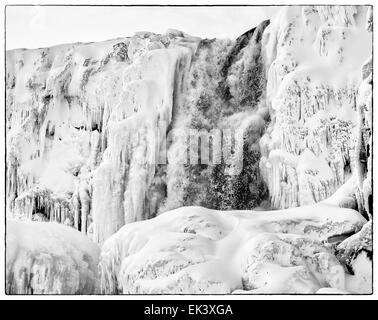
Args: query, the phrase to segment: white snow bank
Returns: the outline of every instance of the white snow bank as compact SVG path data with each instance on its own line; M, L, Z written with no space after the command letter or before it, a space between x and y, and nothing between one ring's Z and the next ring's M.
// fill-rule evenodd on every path
M72 228L53 222L29 222L8 220L6 227L6 293L11 294L91 294L96 293L97 283L97 271L99 248L85 236Z
M103 244L100 259L101 293L195 294L204 293L209 294L218 293L222 294L247 292L252 293L315 293L321 288L330 287L345 291L346 281L344 269L335 257L332 245L326 242L329 237L359 230L366 221L359 213L353 210L321 204L278 211L232 211L224 212L198 207L183 207L163 214L153 219L126 225Z

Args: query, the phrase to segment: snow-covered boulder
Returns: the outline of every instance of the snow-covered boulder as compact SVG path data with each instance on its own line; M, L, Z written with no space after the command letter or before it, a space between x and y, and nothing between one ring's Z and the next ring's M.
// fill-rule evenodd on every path
M104 243L101 250L100 263L101 293L187 293L220 293L224 294L245 292L252 293L315 293L323 287L330 287L342 290L346 289L346 276L344 268L334 255L334 245L328 242L329 238L339 235L355 233L367 222L357 211L323 204L317 204L310 206L270 212L260 211L219 211L198 207L183 207L163 214L153 219L129 224L122 228Z
M18 221L8 220L6 227L6 293L11 294L93 294L97 292L98 273L97 273L99 250L98 246L92 242L88 238L72 228L57 223L41 222Z

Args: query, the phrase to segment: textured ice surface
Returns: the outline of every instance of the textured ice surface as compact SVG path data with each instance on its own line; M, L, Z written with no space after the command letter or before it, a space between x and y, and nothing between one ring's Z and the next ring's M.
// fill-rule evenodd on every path
M104 243L101 250L100 267L101 293L238 293L242 290L251 293L316 293L320 288L328 287L346 291L346 274L343 267L334 255L334 246L327 241L332 237L355 232L361 228L366 221L357 211L322 204L271 212L257 211L218 211L197 207L185 207L165 213L153 219L126 225Z
M99 247L83 235L72 228L56 223L20 221L7 220L6 230L7 234L6 241L6 293L11 294L92 294L97 292L98 284L98 269Z

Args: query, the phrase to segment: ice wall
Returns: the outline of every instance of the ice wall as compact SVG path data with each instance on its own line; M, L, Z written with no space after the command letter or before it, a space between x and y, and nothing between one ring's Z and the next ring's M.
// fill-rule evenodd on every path
M268 185L273 208L287 208L315 203L330 196L350 178L357 179L358 183L355 191L360 211L365 214L372 211L366 205L369 192L371 171L366 172L366 165L360 163L369 163L371 120L371 81L369 77L371 68L372 36L366 26L368 6L322 6L300 7L292 6L280 10L264 33L263 45L267 70L267 83L266 102L270 111L271 123L260 143L263 156L261 162L261 170ZM361 191L364 187L367 192L364 201Z
M61 222L93 235L95 240L100 242L120 228L125 223L147 218L145 211L148 201L146 193L154 175L162 140L172 117L175 96L179 95L181 79L190 62L199 40L174 30L168 30L164 36L142 31L133 37L98 43L64 45L50 48L30 50L19 49L7 52L7 205L11 216L26 219Z
M124 224L148 218L146 211L147 192L155 173L155 167L159 162L159 152L165 137L168 126L171 122L175 85L180 79L180 75L189 66L191 55L191 49L183 47L167 49L157 49L143 55L139 60L124 71L124 75L121 99L111 112L107 124L107 147L100 165L94 173L93 196L94 240L101 242L115 232Z
M348 196L339 197L368 217L372 213L371 180L372 165L371 158L371 14L366 6L331 6L309 7L285 6L269 21L264 21L234 40L194 38L175 29L161 35L143 31L129 38L122 38L99 43L79 43L32 50L19 49L7 52L6 68L7 186L7 212L12 217L42 221L57 221L76 228L101 243L126 223L147 219L166 211L183 206L196 205L217 209L287 208L315 203L330 197L348 181ZM198 142L180 134L192 130L209 132L214 129L235 131L241 128L243 144L231 158L231 164L187 163L189 149ZM229 169L238 165L243 169L234 175L225 174Z

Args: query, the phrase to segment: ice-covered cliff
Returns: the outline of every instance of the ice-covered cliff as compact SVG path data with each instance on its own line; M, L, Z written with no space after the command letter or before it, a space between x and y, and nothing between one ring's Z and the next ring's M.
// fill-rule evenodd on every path
M126 223L148 218L145 214L148 188L154 176L159 150L172 116L175 95L179 95L181 80L199 40L172 30L161 36L150 33L140 33L131 38L113 40L104 43L74 44L34 50L14 50L7 53L7 198L9 213L17 217L39 220L57 221L74 227L85 233L92 233L95 240L101 242Z
M94 240L101 243L126 223L150 218L159 213L185 205L202 205L217 209L246 209L257 206L267 195L258 166L260 158L258 142L268 116L262 98L266 92L261 43L262 35L269 21L264 21L257 27L245 33L236 40L198 39L171 29L164 35L142 32L130 38L113 40L104 43L76 44L33 50L15 50L7 53L7 197L10 215L22 218L62 222L92 236ZM198 160L192 157L203 132L214 136L222 130L221 145L212 144L213 154L206 160L203 152ZM227 142L231 145L229 151L216 160L215 155ZM239 133L238 155L233 154L231 141ZM236 174L230 173L230 166L234 165Z
M269 21L264 21L234 40L220 39L200 39L173 29L161 35L142 31L131 37L96 43L79 43L32 50L21 49L8 51L6 57L6 194L8 218L38 221L55 221L77 229L102 247L100 267L102 293L190 293L293 292L310 293L337 290L341 292L369 292L371 276L371 231L372 197L372 12L369 6L285 6ZM64 292L50 287L43 292ZM14 226L9 235L20 234ZM49 223L42 223L43 228L49 229ZM219 274L208 272L219 268Z
M281 10L264 33L263 42L265 61L268 71L266 101L270 111L271 121L269 126L260 142L262 153L261 170L268 184L272 208L286 208L315 203L330 196L349 179L353 179L358 208L366 217L371 211L370 189L371 183L371 77L372 34L365 23L372 23L370 9L366 6L349 7L345 6L321 6L317 7L290 7ZM365 187L362 186L366 177Z

